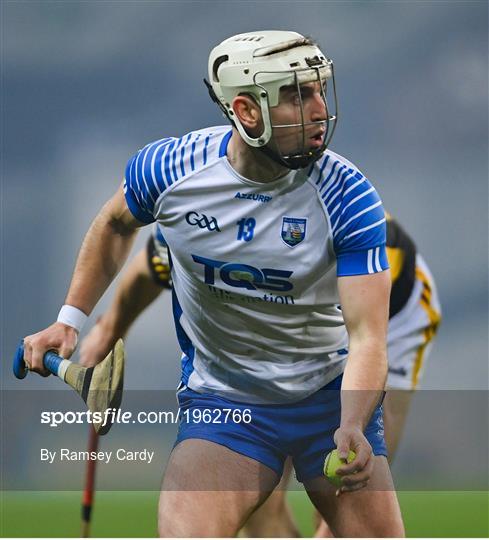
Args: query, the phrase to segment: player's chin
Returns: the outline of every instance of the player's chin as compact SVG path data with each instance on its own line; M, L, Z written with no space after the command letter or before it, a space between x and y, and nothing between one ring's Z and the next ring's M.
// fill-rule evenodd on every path
M322 148L323 144L322 140L320 141L316 141L308 140L305 145L300 144L288 145L281 148L280 147L280 151L283 156L290 156L307 155L311 153L315 153Z
M319 135L312 136L308 139L309 149L311 151L317 150L321 148L323 146L324 140L324 134L317 134Z

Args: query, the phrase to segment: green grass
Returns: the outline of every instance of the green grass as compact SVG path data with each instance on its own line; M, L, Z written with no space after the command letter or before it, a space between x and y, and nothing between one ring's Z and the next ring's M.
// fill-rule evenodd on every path
M485 492L458 491L443 492L439 491L433 492L399 492L398 496L408 537L487 537L489 533L489 493ZM303 536L312 536L313 531L311 515L313 511L306 495L301 492L290 492L288 496L293 508L297 523Z
M408 536L413 537L485 537L489 535L489 494L485 492L400 492L399 497ZM76 537L80 535L80 492L3 492L1 497L0 532L1 537ZM92 522L92 536L103 537L151 537L156 535L156 511L158 494L153 492L98 492L96 498ZM302 534L306 536L312 536L312 508L304 492L292 491L288 496Z

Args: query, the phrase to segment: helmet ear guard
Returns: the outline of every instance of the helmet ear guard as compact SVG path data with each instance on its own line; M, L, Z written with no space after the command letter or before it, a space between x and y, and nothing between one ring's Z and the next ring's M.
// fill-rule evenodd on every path
M320 158L330 141L336 126L337 116L337 103L333 65L312 41L294 32L272 31L263 31L237 35L226 40L212 50L209 59L209 78L211 82L204 80L212 100L216 102L225 116L231 121L247 144L260 149L270 158L288 168L301 168ZM327 114L327 118L321 121L305 123L302 99L300 95L300 84L319 81L321 89L321 95L327 112L326 91L322 85L331 78L335 107L335 115ZM264 129L259 137L250 136L232 109L232 99L241 94L249 94L254 97L261 110ZM281 87L296 85L299 94L301 122L296 124L280 125L272 125L270 109L279 104ZM298 127L302 129L302 149L290 155L284 155L269 146L268 143L273 143L273 129ZM324 141L319 149L305 151L305 125L318 124L325 126Z
M256 138L251 137L246 131L244 127L236 116L232 108L227 109L218 98L211 84L204 78L203 80L208 90L211 100L217 104L223 114L238 131L247 144L254 147L261 147L267 144L272 135L272 128L270 120L268 100L268 95L265 89L260 93L260 100L258 104L262 112L265 127L264 130L260 136ZM254 99L256 100L255 96L251 94Z

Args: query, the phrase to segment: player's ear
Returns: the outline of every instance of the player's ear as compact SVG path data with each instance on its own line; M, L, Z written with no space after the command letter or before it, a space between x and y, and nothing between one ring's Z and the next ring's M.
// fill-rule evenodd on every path
M244 94L235 97L232 102L232 107L237 118L244 127L251 130L255 129L261 125L261 112L260 108L252 96Z

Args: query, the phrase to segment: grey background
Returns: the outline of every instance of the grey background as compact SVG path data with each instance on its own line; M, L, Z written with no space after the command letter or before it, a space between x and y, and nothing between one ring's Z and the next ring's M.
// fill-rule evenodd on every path
M335 63L341 118L331 148L354 162L375 184L386 206L411 232L436 278L443 306L444 320L421 386L426 389L488 389L488 255L487 220L488 188L488 2L239 2L18 2L2 1L2 85L1 328L2 386L15 390L59 388L59 381L31 376L21 383L11 376L11 358L19 339L52 323L64 299L79 245L94 215L119 186L127 159L149 141L224 122L202 84L210 48L231 34L257 29L292 29L315 37ZM175 389L179 378L179 357L168 294L141 317L128 340L127 388L139 389ZM108 305L112 288L93 312L90 322ZM477 421L487 422L487 410L471 420L469 429L477 429ZM416 419L412 415L409 427L416 443ZM138 248L147 236L147 229L140 234Z

